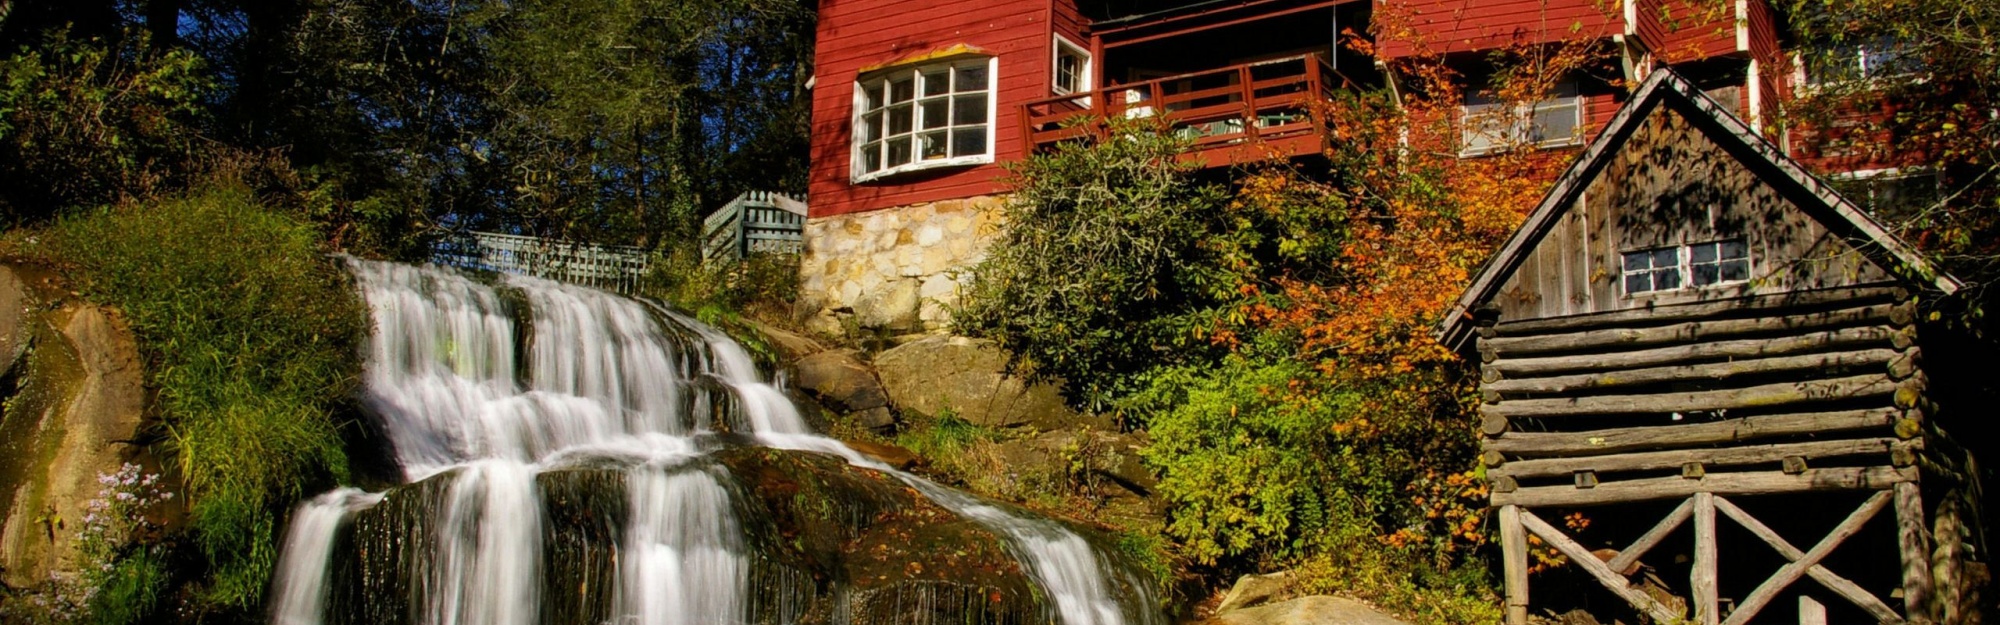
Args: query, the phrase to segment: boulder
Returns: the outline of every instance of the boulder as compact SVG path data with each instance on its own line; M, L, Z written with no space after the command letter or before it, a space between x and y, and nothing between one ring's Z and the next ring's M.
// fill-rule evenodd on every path
M1215 611L1219 614L1284 600L1295 596L1295 575L1288 570L1275 573L1260 575L1246 575L1239 578L1217 607Z
M783 362L793 362L824 351L826 348L816 341L805 336L745 317L748 324L766 338L767 342L778 354Z
M31 346L15 365L13 382L0 389L6 396L0 419L0 519L0 583L15 587L31 586L47 580L53 571L71 568L78 562L77 532L88 504L100 491L99 476L117 472L126 462L155 466L138 441L144 428L144 376L135 338L119 316L101 307L71 304L46 313L35 311L36 294L22 291L23 282L10 270L0 283L0 301L12 301L21 332L34 334Z
M859 352L852 350L832 350L817 353L798 360L794 363L795 384L828 408L841 413L851 413L886 407L889 402L888 396L873 372L859 357Z
M898 409L934 417L949 413L974 424L989 427L1015 427L1032 425L1045 431L1086 424L1109 429L1106 419L1078 414L1065 405L1056 386L1044 383L1032 384L1007 372L1008 355L988 342L955 336L931 336L882 351L873 361L890 401Z
M920 459L915 453L902 447L890 444L856 440L842 441L849 447L862 455L900 470L907 470L918 464Z
M1333 596L1310 596L1302 598L1256 607L1240 609L1222 613L1204 623L1204 625L1410 625L1405 621L1392 617L1358 601Z

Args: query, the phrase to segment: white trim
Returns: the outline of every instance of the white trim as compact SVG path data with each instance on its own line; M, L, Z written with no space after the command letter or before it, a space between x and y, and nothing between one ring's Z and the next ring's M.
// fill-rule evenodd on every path
M1623 299L1632 299L1721 288L1748 283L1755 268L1754 248L1747 237L1740 236L1731 238L1706 240L1697 242L1663 245L1618 252L1619 270L1618 288ZM1656 267L1635 271L1625 269L1624 260L1626 255L1644 253L1648 254L1667 249L1675 250L1676 260L1677 286L1673 288L1654 288L1637 292L1630 291L1627 280L1632 274L1657 272L1662 267ZM1710 261L1718 267L1717 282L1695 285L1693 248L1703 245L1717 245L1716 260ZM1721 279L1720 266L1721 262L1741 260L1745 263L1744 278L1732 279ZM1729 242L1741 242L1744 247L1744 256L1740 259L1722 259L1720 244Z
M1746 92L1747 112L1751 129L1761 135L1763 131L1763 108L1761 84L1761 62L1755 58L1751 58L1748 63L1745 88Z
M1749 24L1749 7L1748 0L1736 0L1734 4L1735 12L1734 26L1737 51L1742 52L1750 51L1751 47Z
M1461 143L1459 154L1461 158L1483 156L1498 153L1520 146L1529 145L1545 149L1576 146L1585 143L1585 98L1579 93L1572 96L1558 96L1534 102L1515 104L1512 114L1515 127L1511 129L1514 136L1487 137L1492 143L1482 147L1469 147L1466 138L1471 130L1466 127L1473 106L1498 106L1504 103L1489 103L1477 105L1459 104L1460 135ZM1539 141L1529 141L1534 115L1541 107L1556 108L1569 107L1575 112L1575 119L1570 136L1549 138Z
M1088 49L1058 34L1052 34L1050 89L1053 95L1068 95L1072 93L1087 93L1094 89L1093 78L1095 60ZM1066 48L1083 59L1077 78L1078 88L1071 90L1062 89L1057 83L1060 75L1060 59Z
M910 172L995 163L998 129L997 104L1000 80L997 56L984 56L987 66L987 72L984 151L980 154L925 160L913 153L911 162L863 173L862 144L859 135L867 111L864 84L888 74L906 71L920 73L923 68L970 65L971 59L962 57L917 64L903 65L858 75L854 83L854 100L851 113L848 152L850 156L850 184L859 184ZM921 120L915 119L921 107L917 104L925 98L919 92L909 102L913 112L911 137L924 133ZM946 149L949 154L951 138L947 129Z

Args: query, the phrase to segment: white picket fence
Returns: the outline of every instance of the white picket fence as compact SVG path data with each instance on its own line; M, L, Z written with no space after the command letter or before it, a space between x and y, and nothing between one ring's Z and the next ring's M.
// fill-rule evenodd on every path
M646 250L635 247L602 245L557 241L525 236L470 231L464 236L451 239L436 248L434 258L438 263L461 268L527 275L624 293L632 292L650 269L650 257Z
M742 194L706 218L702 229L703 261L732 260L740 259L752 253L800 253L803 248L803 231L807 210L804 201L786 194L763 191L751 191Z

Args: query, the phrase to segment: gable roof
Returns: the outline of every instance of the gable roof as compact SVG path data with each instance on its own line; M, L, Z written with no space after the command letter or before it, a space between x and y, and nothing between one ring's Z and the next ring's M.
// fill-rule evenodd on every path
M1949 295L1961 287L1959 280L1937 270L1917 252L1836 191L1818 179L1717 102L1670 69L1656 69L1558 181L1494 257L1487 262L1444 319L1436 335L1446 346L1457 350L1471 331L1471 312L1490 300L1533 250L1657 108L1668 105L1717 145L1784 197L1833 232L1846 238L1874 261L1902 268L1901 275L1922 277L1926 283Z

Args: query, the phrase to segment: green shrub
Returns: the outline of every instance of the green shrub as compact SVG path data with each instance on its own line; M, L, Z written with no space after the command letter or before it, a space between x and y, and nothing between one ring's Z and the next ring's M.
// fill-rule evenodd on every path
M166 436L164 449L185 482L190 499L191 529L212 575L206 598L224 606L247 609L260 603L276 559L279 516L305 493L345 476L346 465L335 415L351 400L357 378L364 309L334 261L324 255L311 225L265 208L241 188L221 186L174 199L83 212L61 220L30 238L27 250L65 267L87 299L119 308L138 337Z

